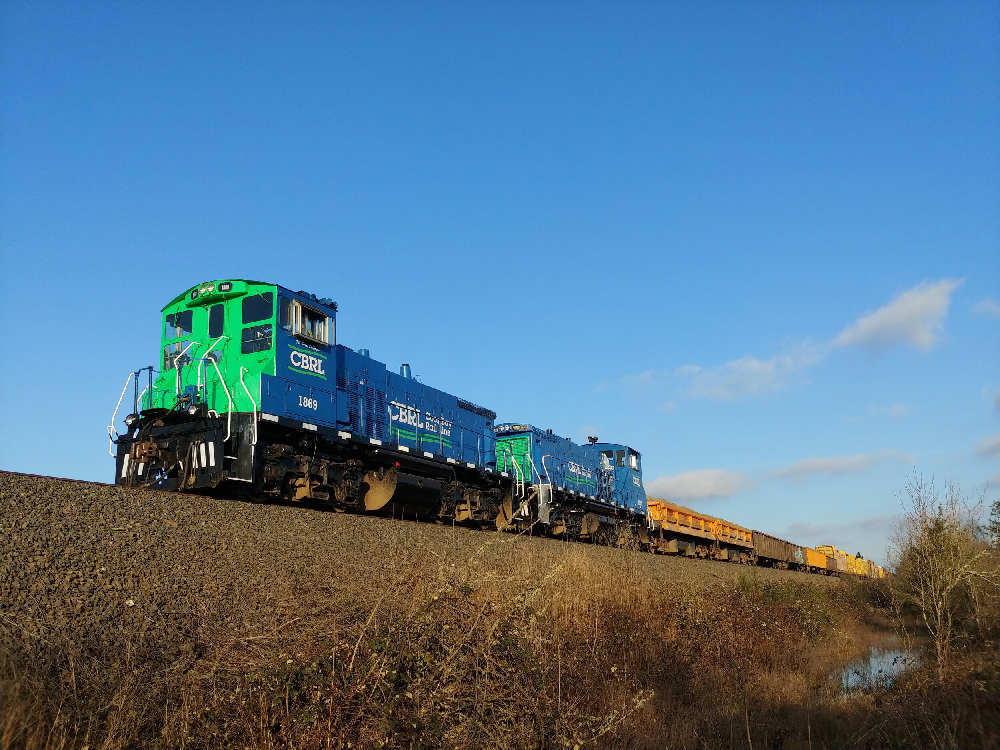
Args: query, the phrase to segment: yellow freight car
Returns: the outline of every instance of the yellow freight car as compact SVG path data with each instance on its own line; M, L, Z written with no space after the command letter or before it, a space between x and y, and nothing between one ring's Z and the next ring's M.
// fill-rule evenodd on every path
M661 498L647 497L647 518L650 530L650 547L655 552L703 557L751 563L753 556L752 533L750 529Z
M804 546L806 557L806 563L807 567L821 572L826 573L828 566L826 554Z
M837 549L834 545L818 545L815 549L819 552L831 558L835 561L835 568L838 574L849 573L850 571L847 564L847 556L845 551ZM828 571L830 566L828 565Z

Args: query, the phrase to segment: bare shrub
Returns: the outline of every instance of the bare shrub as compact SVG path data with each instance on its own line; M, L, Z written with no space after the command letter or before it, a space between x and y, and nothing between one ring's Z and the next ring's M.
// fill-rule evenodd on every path
M948 483L942 496L938 493L933 479L927 480L915 473L906 483L903 516L891 542L890 553L896 573L891 580L891 593L898 607L916 614L926 629L933 646L939 681L943 677L956 644L963 641L988 639L997 626L997 596L1000 579L995 551L990 549L978 524L982 503L970 501L953 481Z

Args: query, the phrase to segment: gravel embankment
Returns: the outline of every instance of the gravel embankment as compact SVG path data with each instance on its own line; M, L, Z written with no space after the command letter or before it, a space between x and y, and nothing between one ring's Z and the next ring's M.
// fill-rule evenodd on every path
M491 555L515 556L536 574L559 563L568 545L555 540L523 538L491 551L488 544L497 534L469 529L318 511L307 508L265 505L4 473L0 475L0 612L7 637L89 643L118 642L122 633L158 634L175 655L195 647L186 642L207 622L237 638L253 638L289 626L329 633L362 621L383 590L382 584L404 571L479 556L488 566ZM750 572L745 566L635 553L639 574L662 580L663 589L711 586ZM833 585L834 579L759 568L752 571L765 579L791 578ZM616 551L588 546L575 550L597 562Z

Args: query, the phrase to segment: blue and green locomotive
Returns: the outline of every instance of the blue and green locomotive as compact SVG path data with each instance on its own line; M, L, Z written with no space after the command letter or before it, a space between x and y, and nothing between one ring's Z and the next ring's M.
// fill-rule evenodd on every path
M639 454L628 446L600 443L580 445L525 424L495 424L495 412L415 380L407 363L394 372L362 350L336 343L337 303L273 284L235 279L208 282L190 288L163 307L159 367L131 373L119 400L119 407L131 383L133 406L120 433L113 418L109 431L118 484L166 490L194 491L325 504L335 508L520 527L537 527L568 537L594 538L626 523L645 533L646 511Z
M642 481L641 455L628 445L600 442L593 436L585 446L523 422L496 422L495 412L415 380L407 363L392 372L365 349L352 349L336 342L337 305L332 300L262 282L232 279L207 282L186 290L163 308L159 365L129 374L108 428L111 455L116 458L116 484L320 505L342 510L378 513L533 531L573 539L615 542L627 529L645 550L838 574L844 569L834 558L658 498L647 498ZM115 420L131 385L132 408L119 431Z

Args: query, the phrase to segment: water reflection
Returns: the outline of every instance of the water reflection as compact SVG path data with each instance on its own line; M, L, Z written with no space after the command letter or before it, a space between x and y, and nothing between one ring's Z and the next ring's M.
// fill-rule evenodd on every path
M883 648L871 645L867 654L834 673L834 678L839 679L842 695L857 690L891 687L895 678L904 671L918 665L918 655L904 650Z

